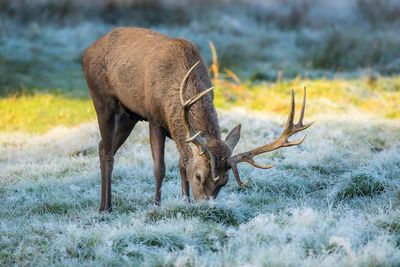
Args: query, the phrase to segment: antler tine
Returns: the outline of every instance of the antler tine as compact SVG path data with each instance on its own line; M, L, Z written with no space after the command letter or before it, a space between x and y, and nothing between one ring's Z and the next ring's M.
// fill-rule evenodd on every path
M285 131L289 129L293 126L293 122L295 114L295 98L294 91L292 88L291 95L291 105L290 103L291 108L285 127Z
M235 179L239 186L243 187L247 185L250 182L248 181L242 182L241 180L237 166L236 162L235 164L234 162L231 167L232 169L232 171L234 175Z
M205 138L201 137L202 133L201 131L195 132L193 128L190 125L188 115L188 111L191 106L203 97L214 89L214 86L208 89L203 91L186 101L184 99L184 91L186 87L189 76L194 69L201 61L198 61L190 68L184 77L180 86L180 99L182 107L182 116L187 136L186 143L192 143L197 146L200 151L200 155L207 151L211 161L211 168L212 176L215 182L219 180L220 177L217 174L215 159L213 155L209 152Z
M228 163L230 166L234 175L235 179L239 186L243 187L249 184L249 180L242 182L240 176L237 166L238 161L232 160L228 160ZM269 169L275 166L275 164L268 165L264 165L258 164L251 158L245 158L244 161L254 166L255 167L263 169Z
M294 128L294 133L297 133L306 129L312 125L313 125L314 122L310 122L310 123L304 125L303 122L304 115L304 111L306 107L307 91L306 87L304 86L303 104L301 108L299 121L297 123Z
M199 149L201 152L203 145L202 147L201 142L196 142L198 138L199 138L201 133L200 131L194 134L193 130L190 126L188 119L188 110L190 106L194 103L192 98L187 101L184 100L184 91L186 87L188 79L190 75L195 68L200 62L201 61L197 61L187 72L184 77L181 83L180 88L180 100L182 107L182 117L187 136L187 138L186 142L191 142L195 144ZM199 96L196 101L201 98ZM190 105L187 104L189 103Z
M299 120L297 124L296 125L296 132L298 132L306 129L311 126L314 122L309 123L305 125L303 125L303 120L305 111L306 101L306 87L304 87L304 91L302 107Z
M191 106L208 93L214 89L213 87L210 88L200 93L183 103L182 107L183 109L183 118L184 124L188 134L188 138L187 138L186 142L190 142L195 143L196 141L200 143L199 138L201 137L202 131L199 131L194 134L193 135L194 131L190 126L188 118L188 110ZM205 147L202 143L203 148L205 148ZM192 135L191 137L189 136Z
M180 88L180 101L182 106L183 112L183 117L184 125L186 129L189 136L188 138L189 141L194 141L197 136L199 136L200 132L196 133L194 137L190 137L191 133L191 128L188 121L187 115L187 111L190 107L192 105L197 101L203 96L206 94L202 94L207 91L204 91L194 97L193 97L186 101L184 99L184 91L186 87L189 77L192 72L200 63L200 61L197 61L187 72L184 77L181 83ZM207 93L209 92L208 90Z
M186 87L187 82L189 77L191 73L198 64L200 64L200 61L197 61L187 72L182 81L180 87L180 96L181 104L183 107L185 102L184 99L184 90Z
M292 88L291 101L291 108L287 123L286 122L285 128L280 137L285 139L283 146L286 147L300 144L305 140L306 136L304 136L301 140L297 141L293 141L289 142L288 138L296 133L306 129L311 126L314 122L308 123L310 124L303 125L303 120L305 111L306 99L306 87L304 87L304 90L303 101L299 120L297 124L294 124L295 108L295 104L294 91Z
M180 99L182 107L182 117L187 136L186 142L195 144L198 148L200 150L200 154L205 153L203 152L208 150L205 142L201 136L202 132L200 131L196 132L190 125L188 115L189 108L195 103L208 93L215 88L212 87L192 97L186 101L184 99L184 91L187 85L188 80L190 75L195 68L201 62L198 61L189 69L184 77L180 86Z
M299 120L297 124L298 125L303 125L303 121L305 109L306 99L306 87L304 87L303 99L301 112L300 115Z
M192 142L198 137L200 137L198 136L202 134L201 133L203 132L199 131L191 137L186 139L186 141L187 143Z
M288 139L294 134L306 129L312 125L312 123L303 125L303 120L305 111L306 97L306 90L304 87L303 105L300 114L300 118L298 123L294 125L295 109L295 103L294 90L292 90L291 97L290 111L284 129L281 134L277 139L270 143L256 148L247 152L241 153L231 157L228 161L229 168L232 168L235 178L239 185L243 184L240 179L239 173L237 168L237 164L241 162L246 162L257 168L268 169L273 167L275 165L262 165L255 162L253 158L258 155L278 149L282 147L286 147L298 145L302 143L305 140L306 136L299 140L295 141L289 141Z
M284 147L288 147L292 146L299 145L304 142L305 138L306 140L307 135L305 135L302 139L295 141L288 141L286 138L286 142L281 146Z
M212 87L200 93L186 101L183 105L184 105L184 107L188 108L195 103L204 96L214 89L214 87Z
M269 169L275 166L276 164L265 165L259 164L254 161L254 159L250 158L252 159L246 159L245 161L253 166L257 168L264 169Z

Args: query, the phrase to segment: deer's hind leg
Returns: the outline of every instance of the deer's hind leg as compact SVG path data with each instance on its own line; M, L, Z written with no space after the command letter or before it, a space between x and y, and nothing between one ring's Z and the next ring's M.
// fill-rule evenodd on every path
M114 158L113 148L113 144L115 133L115 124L116 116L118 111L117 106L118 106L116 100L113 98L105 98L98 100L92 96L94 105L97 115L98 122L101 138L99 145L99 152L101 175L101 198L100 211L111 211L111 178L113 166Z
M94 106L96 111L101 136L101 140L99 144L99 152L101 175L101 202L99 210L102 211L111 211L112 207L111 202L111 180L115 153L125 141L138 121L130 119L128 115L124 113L120 105L116 99L112 97L99 97L91 92Z

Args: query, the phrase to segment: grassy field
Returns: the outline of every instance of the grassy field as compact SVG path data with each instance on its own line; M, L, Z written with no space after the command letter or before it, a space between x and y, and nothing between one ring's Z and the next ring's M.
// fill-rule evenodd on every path
M236 150L240 152L274 138L282 127L288 109L290 89L294 88L300 101L303 86L307 86L309 93L306 118L317 122L308 130L306 142L299 147L285 149L260 157L259 161L278 164L272 170L258 170L244 164L239 167L243 177L250 180L249 188L239 188L232 178L216 200L211 202L186 204L180 200L180 183L178 167L178 155L173 142L168 140L166 147L167 174L163 188L163 205L156 208L152 203L154 183L147 127L147 123L139 123L116 157L113 182L114 209L111 215L97 213L100 186L97 150L99 136L94 113L90 100L69 98L59 94L38 94L0 99L0 196L3 202L0 208L0 265L113 266L323 266L398 266L400 262L400 122L399 117L400 79L390 78L347 80L296 80L267 84L246 84L236 85L226 80L217 83L216 98L223 134L239 122L243 125L242 138Z
M87 0L0 0L0 200L0 266L280 266L400 266L400 0L267 0ZM116 156L113 175L113 213L98 214L100 198L100 175L98 155L99 134L94 110L88 94L80 62L82 51L102 35L119 26L146 27L173 37L188 39L195 43L211 72L215 88L215 103L224 135L238 123L242 123L242 137L236 149L238 153L270 141L279 134L288 113L291 89L295 89L297 102L301 101L303 87L308 87L306 121L316 121L307 131L307 138L301 146L284 149L258 157L259 162L277 165L271 170L255 169L245 163L238 166L243 180L250 180L249 187L239 188L232 177L217 199L209 202L185 204L181 199L177 149L170 139L166 144L166 171L161 208L153 205L154 179L147 124L140 122Z
M236 83L227 79L216 82L215 96L216 94L215 104L217 108L228 110L237 107L273 114L287 114L291 89L295 89L299 97L301 97L303 85L307 87L309 99L309 114L318 115L361 112L371 116L392 119L400 119L399 105L400 101L400 79L397 75L391 78L362 78L351 80L338 79L332 80L323 79L315 80L304 80L298 79L273 83L260 83L254 84ZM42 93L35 94L0 98L0 131L17 131L29 133L43 133L55 126L73 126L83 122L95 120L95 113L90 99L84 97L72 98L62 94Z

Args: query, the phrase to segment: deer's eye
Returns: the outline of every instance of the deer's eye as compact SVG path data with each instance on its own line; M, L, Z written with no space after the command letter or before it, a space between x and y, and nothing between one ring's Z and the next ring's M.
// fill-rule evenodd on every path
M201 175L198 173L196 173L196 178L200 183L201 181Z

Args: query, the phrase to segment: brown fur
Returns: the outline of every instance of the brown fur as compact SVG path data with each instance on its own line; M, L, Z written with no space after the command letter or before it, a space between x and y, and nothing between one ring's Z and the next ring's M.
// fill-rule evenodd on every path
M180 165L182 180L182 193L188 197L188 181L196 199L211 196L217 196L220 186L226 184L227 178L226 170L220 166L222 179L214 184L209 174L209 163L206 155L199 156L197 150L185 142L186 135L181 115L182 111L179 95L179 86L188 69L200 60L201 62L191 74L185 93L185 100L212 86L208 72L195 45L186 40L170 38L164 35L143 28L117 28L99 39L84 51L82 65L97 114L102 141L99 146L100 163L102 176L102 195L101 210L111 210L111 177L114 154L126 139L139 119L148 121L150 125L150 140L155 169L156 183L156 202L159 203L161 186L165 174L164 153L163 155L165 135L174 140L180 155ZM204 132L210 151L219 159L230 156L233 148L229 147L221 138L216 111L213 105L213 94L209 93L190 108L189 119L191 126L198 131ZM200 177L202 181L196 181L195 177Z

